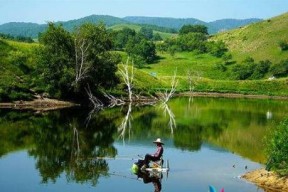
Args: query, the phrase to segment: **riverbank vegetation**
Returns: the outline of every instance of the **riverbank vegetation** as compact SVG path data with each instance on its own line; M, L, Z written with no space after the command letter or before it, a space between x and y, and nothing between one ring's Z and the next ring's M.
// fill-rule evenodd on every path
M49 23L47 30L39 35L38 43L28 43L12 41L2 37L0 41L1 52L0 57L1 61L0 102L19 100L31 100L37 95L47 96L58 99L72 100L78 102L88 101L87 92L87 86L96 95L101 95L103 91L115 94L119 96L126 94L126 86L117 70L128 59L134 66L134 83L133 88L136 94L154 94L159 91L169 89L171 80L175 73L178 81L176 92L184 92L189 91L227 93L254 94L288 97L287 82L288 64L286 47L287 43L282 35L287 29L282 24L288 17L284 15L214 36L209 36L207 27L200 25L185 25L179 30L179 34L173 34L164 38L150 27L144 25L136 30L125 26L116 30L106 28L103 24L96 25L87 23L79 26L72 31L67 31L60 24ZM266 52L259 57L256 49L250 50L251 46L255 46L255 41L261 44L266 43ZM276 29L271 36L265 36L272 29ZM258 41L257 32L262 36ZM246 40L242 34L246 34ZM244 55L244 52L252 53Z

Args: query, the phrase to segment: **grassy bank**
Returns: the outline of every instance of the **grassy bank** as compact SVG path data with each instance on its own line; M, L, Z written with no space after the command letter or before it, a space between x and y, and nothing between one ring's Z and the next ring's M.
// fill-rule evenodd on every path
M208 54L199 55L194 53L182 53L178 53L173 57L168 54L160 54L160 58L157 63L148 65L143 69L137 70L144 72L137 75L134 77L145 81L144 87L147 89L168 89L175 71L178 82L177 91L182 92L189 91L191 85L193 91L206 92L231 93L263 95L280 96L288 96L288 78L282 78L270 80L266 79L260 80L230 80L231 74L228 70L224 72L217 69L216 67L217 63L221 62L221 59L212 56ZM155 80L156 79L161 82L159 87L154 83L150 84L151 79Z

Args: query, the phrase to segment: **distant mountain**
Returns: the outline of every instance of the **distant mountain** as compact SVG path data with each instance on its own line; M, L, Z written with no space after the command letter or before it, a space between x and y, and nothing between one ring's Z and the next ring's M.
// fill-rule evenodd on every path
M162 27L173 28L178 30L184 25L190 24L193 25L199 24L200 25L205 25L206 23L200 20L192 18L182 19L175 18L157 17L145 17L131 16L127 16L129 17L124 17L123 19L129 22L139 24L147 24L160 26Z
M243 20L235 19L226 19L218 20L211 22L208 23L208 29L209 27L210 31L214 31L214 33L219 33L217 32L225 31L236 28L247 25L252 23L256 23L257 22L262 21L262 19L252 18L250 19L241 19Z
M12 22L1 25L0 26L0 33L7 34L14 36L21 36L28 37L37 38L39 33L44 31L47 27L47 25L45 24L39 24L33 23L15 22Z
M261 19L257 19L255 18L239 20L240 19L226 19L218 20L211 22L206 22L193 18L188 18L184 19L178 18L173 18L151 17L144 17L131 16L127 17L124 17L123 19L132 23L139 24L148 24L155 25L163 27L173 28L178 30L184 25L189 25L187 24L196 25L203 25L207 26L209 34L214 34L219 32L236 28L252 23L261 21Z
M68 21L60 21L55 23L61 23L66 30L72 31L75 27L88 22L94 23L98 23L103 22L108 27L117 25L130 24L137 24L135 25L154 27L154 31L158 25L158 30L163 32L179 30L183 25L189 24L194 25L198 24L207 26L210 34L216 33L220 31L227 30L239 27L250 23L259 21L259 19L247 19L243 20L229 19L225 19L207 23L203 21L196 19L192 18L182 19L173 18L157 17L140 17L132 16L121 18L111 16L107 15L93 15L82 18ZM28 37L37 38L39 33L43 32L47 28L47 24L26 23L20 22L13 22L0 25L0 33L13 35L14 36L21 36Z

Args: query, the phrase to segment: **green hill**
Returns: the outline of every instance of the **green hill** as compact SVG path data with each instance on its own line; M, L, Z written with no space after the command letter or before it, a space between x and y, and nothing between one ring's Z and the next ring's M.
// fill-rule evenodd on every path
M288 43L288 13L282 15L263 21L245 26L237 29L221 33L216 35L211 39L217 40L221 40L225 42L229 48L232 53L234 58L238 61L242 61L247 57L251 57L258 61L267 59L274 63L288 58L288 51L281 51L279 44L282 40Z
M164 33L165 29L158 29L158 27L157 26L153 26L149 25L148 26L144 25L130 24L116 24L118 25L114 25L110 27L109 28L109 29L116 30L122 30L124 28L129 28L135 30L137 32L139 32L141 28L141 27L146 26L144 27L148 27L152 29L154 34L158 33L163 39L169 38L170 37L178 35L174 33L165 32ZM169 30L168 27L167 29Z
M211 22L206 22L196 19L192 18L178 19L180 18L150 17L128 17L120 18L107 15L91 15L83 18L66 21L59 21L55 23L61 23L64 27L66 29L70 31L74 29L75 27L87 22L94 23L98 23L103 22L108 27L116 25L134 24L147 27L153 28L153 30L168 33L174 33L178 31L183 25L191 24L192 25L198 24L202 25L206 25L210 34L216 33L220 31L232 29L241 26L246 25L252 22L259 21L259 19L243 19L245 20L227 19L219 20ZM22 36L26 37L37 38L39 33L43 32L47 28L47 24L26 23L22 22L12 22L0 25L0 33L13 35L14 36Z
M33 54L33 50L35 46L39 45L35 43L26 43L0 39L0 68L1 72L0 77L0 102L17 99L21 99L25 100L30 99L32 95L30 90L31 86L31 81L33 77L33 74L31 74L31 70L35 67L35 62Z
M252 18L250 19L226 19L218 20L210 22L206 22L193 18L178 18L156 17L148 17L134 16L130 16L128 17L124 17L123 19L132 23L143 24L147 24L165 27L172 28L178 30L184 25L203 25L207 26L209 34L213 34L217 33L220 31L224 31L240 27L240 26L244 26L248 24L260 21L261 19Z

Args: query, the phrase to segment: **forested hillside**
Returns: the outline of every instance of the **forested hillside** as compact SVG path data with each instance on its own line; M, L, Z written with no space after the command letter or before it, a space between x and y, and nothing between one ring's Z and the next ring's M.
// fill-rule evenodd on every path
M233 19L225 20L227 19L207 23L207 22L192 18L183 19L171 18L149 17L128 17L120 18L107 15L92 15L85 17L68 21L58 21L55 23L61 23L66 30L72 31L76 27L82 24L87 22L96 24L103 23L108 27L117 25L130 24L135 24L144 27L142 26L153 28L154 31L169 33L174 33L178 31L183 25L204 25L208 27L208 32L211 34L217 33L217 32L230 29L235 28L254 22L259 21L259 19L255 19L237 20ZM0 25L0 33L9 34L15 36L22 36L27 37L38 38L39 33L44 32L47 28L47 24L26 23L20 22L13 22Z

